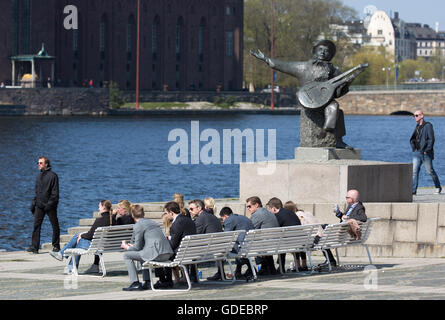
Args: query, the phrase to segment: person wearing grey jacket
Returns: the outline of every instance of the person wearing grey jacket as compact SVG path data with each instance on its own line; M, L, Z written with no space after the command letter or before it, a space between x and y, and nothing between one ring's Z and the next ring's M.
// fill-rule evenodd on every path
M266 209L262 207L262 203L259 197L254 196L246 199L246 207L250 213L250 219L251 219L255 229L260 229L280 227L278 221L275 215ZM261 264L261 269L258 273L258 275L273 275L277 273L273 260L273 256L265 256L261 258L256 259L258 264Z
M441 184L437 174L433 167L434 153L434 146L435 140L433 126L431 123L424 120L424 113L420 110L414 111L414 118L417 124L411 137L410 142L413 153L413 173L412 194L416 195L417 191L419 174L421 165L423 164L427 172L431 177L436 189L434 194L440 194L442 190Z
M142 262L155 260L156 261L167 261L174 253L168 240L157 223L149 219L145 219L143 207L139 205L134 205L131 209L131 214L136 223L133 230L134 240L134 244L131 244L123 242L121 246L126 251L123 256L128 272L130 278L131 284L128 288L123 288L124 291L146 290L150 288L150 276L148 270L142 270L144 283L143 285L139 282L137 272L134 261L138 261Z

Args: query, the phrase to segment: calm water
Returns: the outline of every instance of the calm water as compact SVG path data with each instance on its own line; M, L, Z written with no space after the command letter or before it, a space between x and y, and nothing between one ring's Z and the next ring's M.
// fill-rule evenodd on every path
M171 165L168 158L168 150L176 143L168 141L169 132L176 128L181 128L190 133L191 120L199 120L200 131L209 128L216 129L223 137L223 129L265 129L267 138L267 129L277 129L277 159L293 158L294 148L298 146L299 136L299 118L295 116L245 115L234 115L229 117L135 118L118 118L114 117L96 118L79 117L57 118L24 117L10 118L0 118L1 137L0 144L2 152L0 178L0 249L13 250L22 250L29 247L33 221L29 208L33 194L35 178L38 173L37 160L38 155L46 155L51 159L54 171L59 175L60 188L59 218L62 235L69 227L78 226L78 218L90 218L100 199L110 199L114 204L122 199L138 202L163 201L171 199L172 193L181 192L187 199L211 196L215 198L239 197L239 165ZM415 124L413 117L402 117L346 116L347 134L345 142L362 150L362 159L367 160L379 160L393 162L411 162L409 139ZM434 124L436 135L436 158L434 165L444 185L445 177L445 117L427 118ZM50 242L52 230L49 221L45 217L41 242ZM420 186L432 186L431 178L422 170ZM201 141L201 147L208 143Z

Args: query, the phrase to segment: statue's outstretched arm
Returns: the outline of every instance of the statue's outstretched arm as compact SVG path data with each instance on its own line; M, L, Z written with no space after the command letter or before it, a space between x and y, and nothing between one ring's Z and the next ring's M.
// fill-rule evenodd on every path
M297 62L289 62L281 61L276 59L272 59L266 56L259 49L257 53L251 50L250 51L251 54L258 59L263 61L269 65L269 67L273 68L273 69L290 75L299 78L300 75L303 70L302 71L303 65L304 64Z

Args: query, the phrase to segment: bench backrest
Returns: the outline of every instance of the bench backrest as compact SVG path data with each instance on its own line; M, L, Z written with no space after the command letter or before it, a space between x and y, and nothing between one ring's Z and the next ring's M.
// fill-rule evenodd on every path
M367 240L370 234L372 227L374 221L378 219L375 218L371 218L364 222L358 222L361 229L361 239L357 240L349 234L349 224L346 222L335 224L328 225L323 232L323 236L319 242L318 246L324 248L335 248L344 246L349 245L357 245L364 244Z
M267 255L306 251L312 245L314 238L318 231L320 224L312 224L310 225L300 225L296 226L272 228L251 230L247 232L243 242L242 242L239 253L241 256L252 257L260 255Z
M124 250L120 247L123 240L127 241L131 241L133 233L133 223L128 225L123 225L102 227L96 228L89 250L94 250L98 252L113 252L122 251Z
M203 234L185 236L182 240L175 257L174 262L181 264L197 263L218 260L225 259L233 248L239 235L245 232L244 230L237 230L239 231L222 232Z

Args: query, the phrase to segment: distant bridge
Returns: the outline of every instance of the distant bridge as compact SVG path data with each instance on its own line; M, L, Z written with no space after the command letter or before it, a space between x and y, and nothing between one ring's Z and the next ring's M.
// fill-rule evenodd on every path
M445 116L445 90L402 90L398 91L353 91L338 100L342 109L344 110L345 114L359 114L380 115L403 114L410 114L419 109L423 110L425 115L436 116Z

